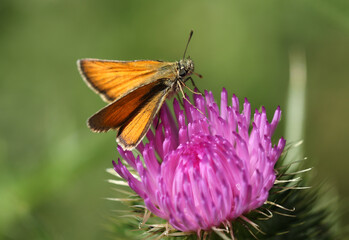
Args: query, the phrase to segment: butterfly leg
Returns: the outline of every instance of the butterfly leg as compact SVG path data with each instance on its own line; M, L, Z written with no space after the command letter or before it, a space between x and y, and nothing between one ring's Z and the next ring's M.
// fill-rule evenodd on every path
M200 94L203 95L202 93L195 84L195 83L192 77L188 77L183 83L183 87L184 86L189 89L192 93L196 94ZM192 84L194 87L194 91L192 90L188 87L187 86L184 82L188 80L190 80Z
M178 81L178 85L179 89L183 96L184 101L185 100L191 105L204 116L206 115L199 109L194 105L190 102L190 101L185 95L182 88L181 84L184 84L182 85L188 88L188 89L192 91L192 90L185 85L184 82L180 81ZM193 93L199 94L201 93L194 92Z

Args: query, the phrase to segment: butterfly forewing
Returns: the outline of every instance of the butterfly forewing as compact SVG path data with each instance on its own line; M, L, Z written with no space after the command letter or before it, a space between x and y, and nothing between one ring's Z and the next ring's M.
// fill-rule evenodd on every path
M111 102L120 98L127 94L131 91L142 86L146 85L158 80L160 78L174 79L176 76L175 68L172 66L176 63L148 60L126 61L100 60L94 59L83 59L78 61L78 66L82 75L89 86L94 90L101 95L102 99L107 102Z

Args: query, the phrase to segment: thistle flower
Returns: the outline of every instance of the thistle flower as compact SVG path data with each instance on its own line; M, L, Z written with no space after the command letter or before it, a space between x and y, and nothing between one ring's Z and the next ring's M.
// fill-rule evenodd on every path
M285 146L285 141L282 137L275 146L270 141L280 119L281 113L280 106L276 109L272 122L268 122L264 106L261 112L256 110L251 124L251 110L250 103L245 99L241 113L237 96L232 96L232 106L228 105L227 91L223 89L221 96L220 109L215 101L211 92L205 92L205 98L194 93L194 107L185 100L183 111L175 98L173 105L175 118L173 117L167 105L164 104L159 115L161 121L154 120L154 130L147 133L148 143L143 146L142 142L137 148L142 155L135 157L131 151L123 151L120 146L118 150L127 164L118 159L118 163L113 162L115 171L128 182L129 186L142 198L147 209L157 216L168 221L173 228L183 232L196 232L199 236L202 231L209 231L220 226L230 226L230 222L263 205L267 201L269 191L272 187L276 178L274 166Z

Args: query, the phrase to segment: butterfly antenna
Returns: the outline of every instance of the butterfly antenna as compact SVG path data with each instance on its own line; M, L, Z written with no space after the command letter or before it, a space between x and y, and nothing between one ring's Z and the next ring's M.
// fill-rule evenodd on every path
M183 57L183 61L184 60L187 50L188 46L193 34L193 30L191 30L188 41L187 42Z

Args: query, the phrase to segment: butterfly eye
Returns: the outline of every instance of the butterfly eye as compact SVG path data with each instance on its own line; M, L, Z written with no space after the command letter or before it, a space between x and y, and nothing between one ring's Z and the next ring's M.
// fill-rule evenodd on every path
M179 71L179 76L182 77L186 76L187 72L184 68L181 68Z

